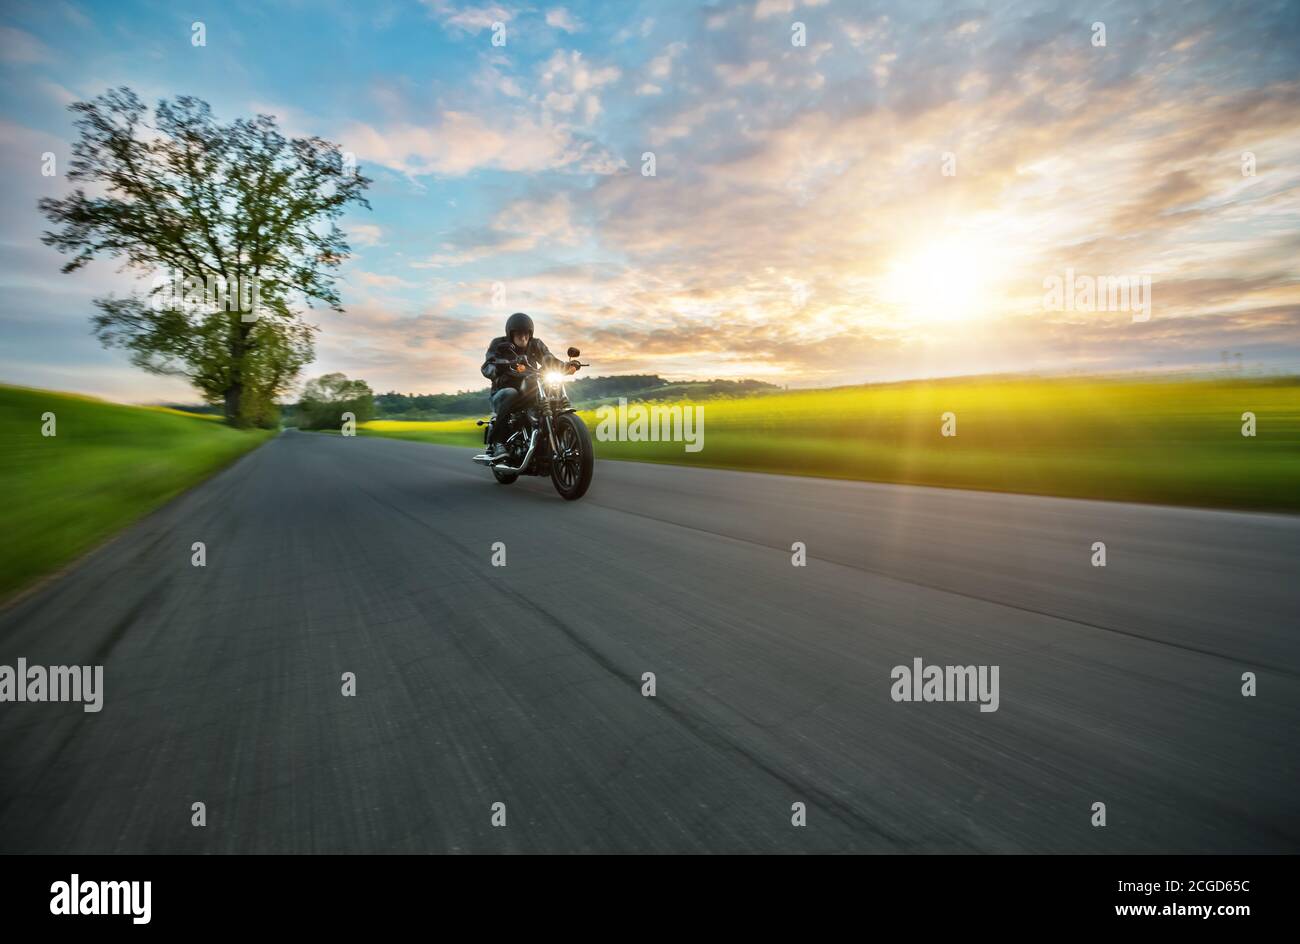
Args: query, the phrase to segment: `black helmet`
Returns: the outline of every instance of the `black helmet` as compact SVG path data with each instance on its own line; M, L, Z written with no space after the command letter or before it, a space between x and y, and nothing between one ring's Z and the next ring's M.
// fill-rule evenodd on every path
M516 312L509 317L506 323L505 330L507 340L513 340L514 333L519 332L526 332L531 339L534 333L534 325L532 319L526 314L522 312Z

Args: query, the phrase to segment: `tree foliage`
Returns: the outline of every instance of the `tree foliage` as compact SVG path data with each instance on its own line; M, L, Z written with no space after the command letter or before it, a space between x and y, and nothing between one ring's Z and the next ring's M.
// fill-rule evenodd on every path
M159 102L150 121L147 108L129 88L117 88L91 101L72 104L78 131L68 178L91 185L93 194L80 186L63 199L42 198L39 208L56 228L45 233L42 241L71 257L62 270L71 273L97 257L121 258L125 268L157 277L154 286L145 294L98 299L93 329L103 344L128 349L134 363L151 372L187 377L207 402L222 404L227 421L238 425L269 422L277 398L312 358L314 327L303 320L297 306L321 303L342 311L333 276L351 250L337 222L350 203L370 207L363 194L370 182L344 161L338 146L317 137L287 139L267 114L219 125L205 102L187 95ZM253 285L258 300L253 313L218 303L198 290L178 299L177 283L186 286L224 286L233 294Z
M364 380L349 380L343 373L331 373L309 381L305 386L297 407L296 417L297 425L305 429L339 429L343 422L343 413L351 413L357 423L365 422L375 417L375 404L373 392Z

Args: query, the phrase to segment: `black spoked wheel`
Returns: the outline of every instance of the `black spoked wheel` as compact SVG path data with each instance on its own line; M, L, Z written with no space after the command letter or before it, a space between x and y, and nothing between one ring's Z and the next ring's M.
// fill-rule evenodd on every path
M556 443L558 452L551 460L551 477L557 491L565 500L575 500L582 497L589 488L593 474L594 458L592 444L589 432L582 420L573 414L567 413L560 415L555 422Z

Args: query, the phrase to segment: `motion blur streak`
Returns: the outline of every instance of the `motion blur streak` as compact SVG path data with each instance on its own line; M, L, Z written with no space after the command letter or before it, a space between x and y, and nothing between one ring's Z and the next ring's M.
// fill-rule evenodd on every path
M95 716L74 705L7 705L0 713L0 845L6 851L369 851L436 850L1297 851L1300 700L1298 518L1017 496L604 462L585 501L564 504L543 479L503 489L482 477L458 447L287 432L0 614L0 663L103 664L110 698ZM890 699L890 668L920 657L930 664L1000 665L1000 710L983 714L967 704L899 704ZM190 566L191 542L207 542L207 568ZM1092 542L1108 544L1108 567L1090 566ZM207 827L190 826L190 803L207 804ZM1242 697L1241 674L1258 673L1258 697ZM491 567L491 544L508 545L508 567ZM508 827L491 828L491 804L509 808ZM1094 801L1108 805L1107 827L1089 825ZM340 696L342 673L356 673L356 698ZM791 566L792 543L807 544L807 567ZM790 825L794 802L807 804L808 826ZM656 673L657 695L641 696L642 673Z

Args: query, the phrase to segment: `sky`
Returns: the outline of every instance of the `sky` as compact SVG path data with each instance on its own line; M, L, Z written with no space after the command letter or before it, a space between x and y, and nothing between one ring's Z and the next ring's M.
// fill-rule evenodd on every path
M197 399L181 380L147 375L90 335L93 298L139 290L141 282L106 259L64 276L58 252L41 244L37 199L68 192L62 174L75 135L67 105L125 84L150 103L185 93L209 101L219 120L271 113L289 135L322 135L356 156L373 204L344 218L354 253L338 274L344 312L305 310L321 331L305 378L336 370L366 380L376 391L441 392L480 388L483 350L512 310L528 311L552 349L578 345L595 375L651 371L675 379L755 377L794 388L991 372L1110 372L1220 368L1225 354L1251 372L1296 373L1300 362L1300 2L840 2L825 0L689 3L266 2L4 2L0 7L0 380L137 402ZM1105 310L1082 294L1095 278L1135 286L1146 310ZM42 176L43 154L54 153L60 174Z

